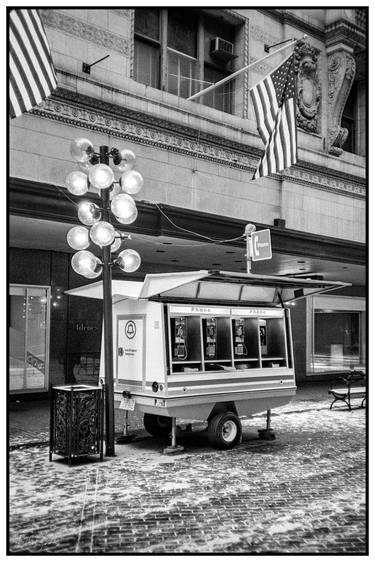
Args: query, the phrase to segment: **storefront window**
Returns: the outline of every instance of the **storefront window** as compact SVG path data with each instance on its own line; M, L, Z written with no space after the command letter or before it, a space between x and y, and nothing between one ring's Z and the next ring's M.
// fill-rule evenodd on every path
M48 377L48 344L50 297L50 289L46 287L28 287L15 285L10 287L9 342L10 367L9 380L9 391L47 390Z
M313 361L313 369L315 373L330 371L345 370L361 365L360 340L360 312L334 311L315 309L314 314L314 338Z

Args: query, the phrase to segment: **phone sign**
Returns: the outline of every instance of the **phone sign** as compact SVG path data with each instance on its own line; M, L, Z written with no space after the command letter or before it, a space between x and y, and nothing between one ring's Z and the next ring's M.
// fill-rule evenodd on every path
M253 261L258 261L270 259L272 258L271 236L269 228L264 230L256 231L251 233L251 239L252 257L251 255Z
M130 320L126 322L125 329L125 334L128 339L132 339L135 337L136 333L136 325L134 321L132 320Z

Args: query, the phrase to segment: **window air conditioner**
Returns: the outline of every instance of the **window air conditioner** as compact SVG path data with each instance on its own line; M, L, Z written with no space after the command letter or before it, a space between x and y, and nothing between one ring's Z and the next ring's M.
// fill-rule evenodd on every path
M210 55L215 58L225 61L230 60L234 58L234 45L230 42L223 39L219 37L214 37L216 38L211 39L210 50Z

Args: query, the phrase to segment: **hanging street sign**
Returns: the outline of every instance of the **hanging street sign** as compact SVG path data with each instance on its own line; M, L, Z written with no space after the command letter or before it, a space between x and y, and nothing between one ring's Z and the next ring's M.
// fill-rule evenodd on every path
M255 231L251 233L251 256L253 261L258 261L270 259L272 258L272 251L270 229L264 229L266 230Z

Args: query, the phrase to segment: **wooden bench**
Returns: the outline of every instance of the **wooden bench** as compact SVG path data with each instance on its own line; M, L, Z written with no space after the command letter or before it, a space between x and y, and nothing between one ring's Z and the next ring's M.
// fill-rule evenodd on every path
M360 408L364 407L364 403L366 399L367 390L366 385L366 375L361 371L353 371L338 379L344 382L344 385L335 387L328 390L328 394L331 394L334 398L330 406L330 410L336 401L341 401L345 402L350 410L352 409L352 405L351 400L354 398L359 398L363 397Z

